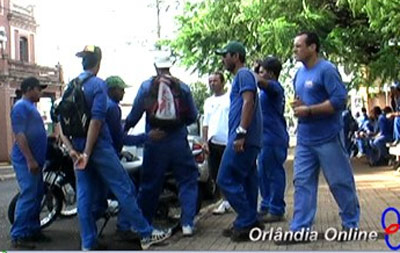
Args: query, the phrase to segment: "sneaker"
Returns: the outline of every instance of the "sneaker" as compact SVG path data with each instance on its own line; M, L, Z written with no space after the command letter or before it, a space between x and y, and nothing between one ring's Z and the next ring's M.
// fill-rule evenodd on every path
M222 215L231 211L232 208L231 207L228 201L224 200L223 200L220 205L216 208L214 209L212 213L215 215Z
M154 229L151 235L146 237L143 237L140 242L141 242L141 246L143 250L148 250L151 245L159 243L165 240L171 236L171 229L169 229L165 231Z
M13 239L11 240L11 244L12 248L16 249L29 250L35 249L35 245L27 238L20 238L16 239Z
M182 233L184 237L189 237L193 236L194 232L194 227L189 225L185 225L183 226L182 227Z

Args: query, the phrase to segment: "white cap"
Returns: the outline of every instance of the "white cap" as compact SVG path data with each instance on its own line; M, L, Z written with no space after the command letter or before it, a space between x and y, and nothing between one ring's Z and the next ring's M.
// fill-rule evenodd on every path
M160 69L163 68L170 68L173 66L173 62L174 63L169 51L158 51L156 54L154 61L155 66Z

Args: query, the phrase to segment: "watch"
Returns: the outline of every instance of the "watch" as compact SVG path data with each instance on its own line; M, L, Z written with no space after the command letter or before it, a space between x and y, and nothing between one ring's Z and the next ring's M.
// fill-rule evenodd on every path
M236 129L236 134L241 134L246 135L247 134L247 130L240 126Z

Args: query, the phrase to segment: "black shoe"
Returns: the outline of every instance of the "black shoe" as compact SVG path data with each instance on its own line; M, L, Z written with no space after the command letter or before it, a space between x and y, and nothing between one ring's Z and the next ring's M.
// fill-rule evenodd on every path
M234 227L233 229L233 225L231 225L231 226L227 228L222 231L222 235L225 237L231 237L233 233Z
M38 232L33 235L27 238L28 241L38 243L48 243L52 241L52 239L41 232Z
M35 245L26 238L20 238L16 239L12 239L11 244L12 248L16 249L20 249L29 250L35 249Z
M264 224L257 220L255 223L247 227L239 229L234 228L232 229L232 233L230 237L232 241L237 242L243 242L250 241L250 237L249 235L251 230L255 228L260 228L258 229L264 230L265 227Z
M262 216L261 219L263 222L267 223L280 222L285 220L284 215L274 215L270 213L266 213L268 214Z
M278 246L290 245L301 244L309 243L312 241L308 239L306 240L297 241L295 240L288 240L274 241L274 244Z
M83 248L80 250L85 251L89 251L102 250L106 250L108 249L107 245L104 244L97 241L92 247L88 249L89 248Z
M129 230L125 231L124 231L117 229L116 233L118 240L123 241L129 241L140 240L140 235L134 232Z

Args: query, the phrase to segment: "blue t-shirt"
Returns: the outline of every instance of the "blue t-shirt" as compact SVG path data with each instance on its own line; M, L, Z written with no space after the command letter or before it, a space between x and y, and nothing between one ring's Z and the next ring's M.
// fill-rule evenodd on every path
M284 117L285 100L284 93L284 89L278 81L268 80L268 85L266 89L261 89L260 96L260 102L262 111L263 121L263 144L270 146L277 146L288 147L289 137L287 131L286 121Z
M232 83L232 87L230 95L230 100L229 121L228 125L229 127L228 144L232 145L236 137L236 130L240 124L242 111L243 101L242 94L246 91L253 91L255 100L253 116L249 127L246 134L245 145L254 146L261 148L262 146L262 116L259 99L258 100L257 87L256 80L254 75L248 68L242 67L244 68L239 69Z
M103 146L112 145L112 140L108 128L107 124L104 124L105 122L107 110L107 97L108 99L107 90L107 86L105 82L101 79L95 76L88 78L88 80L83 84L83 88L87 105L91 112L91 119L99 120L103 122L99 135L97 139L95 147L100 145ZM80 152L83 152L86 144L86 138L73 138L72 142L75 149ZM85 71L77 77L83 79L91 73Z
M124 144L132 146L133 145L143 145L148 138L146 134L136 135L128 135L124 134L123 129L121 123L121 110L118 103L110 98L108 98L107 110L106 121L109 129L113 144L114 148L119 155L122 149Z
M40 167L43 167L46 158L47 142L47 136L43 121L41 116L34 104L29 100L22 98L15 103L12 109L11 114L11 119L12 129L15 135L22 133L24 134L26 138L31 152L34 158ZM13 161L18 162L26 162L25 156L23 154L16 142L15 142L13 146L11 157Z
M378 123L379 131L380 135L381 135L390 140L393 138L393 120L390 120L386 118L386 114L382 113L378 118Z
M332 114L328 115L315 115L308 117L299 118L297 142L301 144L308 145L322 144L336 137L342 129L341 111L345 109L345 105L347 97L347 92L343 84L339 73L335 66L330 62L326 60L320 59L313 67L309 69L304 66L299 69L295 76L294 83L295 93L305 105L311 105L320 104L328 99L336 111Z
M191 124L196 121L198 112L193 99L192 95L188 86L180 81L180 87L182 94L181 94L187 109L184 125L172 130L168 130L165 137L159 142L165 142L172 141L176 139L186 139L188 132L186 126ZM132 109L127 118L125 122L125 132L136 125L142 116L146 109L146 103L147 99L150 95L150 89L153 82L153 78L150 78L142 83L139 89L133 104ZM146 112L146 125L145 130L147 134L152 128L149 123L149 116ZM151 142L151 140L148 141Z

